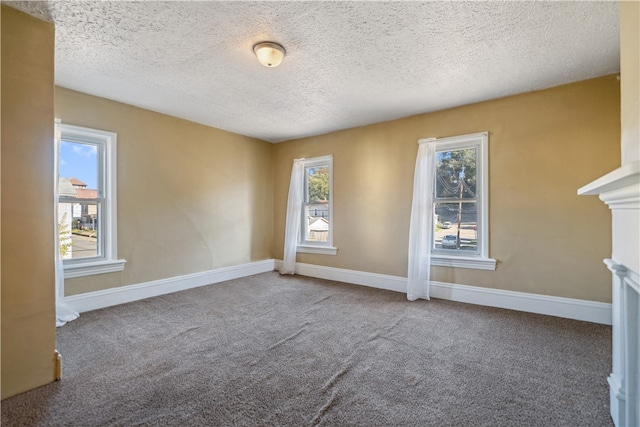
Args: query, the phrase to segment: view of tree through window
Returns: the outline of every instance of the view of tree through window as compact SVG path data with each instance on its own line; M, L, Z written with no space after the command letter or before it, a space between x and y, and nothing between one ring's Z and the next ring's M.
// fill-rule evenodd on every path
M308 183L309 203L314 203L325 202L329 200L329 172L327 167L321 167L317 168L308 168Z
M305 168L306 195L305 206L305 211L306 223L304 240L311 242L327 242L329 238L329 233L330 221L329 214L330 186L329 165L322 165L320 166L312 166Z
M477 181L476 166L477 153L475 148L465 148L461 149L436 152L436 175L434 248L460 250L477 251L478 244L477 237L477 208L476 185Z
M475 198L476 176L476 151L474 147L460 150L436 152L437 165L436 196L439 198Z

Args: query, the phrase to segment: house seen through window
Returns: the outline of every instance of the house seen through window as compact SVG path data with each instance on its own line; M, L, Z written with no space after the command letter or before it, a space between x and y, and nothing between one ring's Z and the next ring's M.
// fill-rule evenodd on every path
M63 259L94 257L98 256L100 246L99 241L100 235L98 231L99 220L98 215L98 189L87 188L87 184L74 177L59 176L58 185L58 190L60 197L58 204L58 228L63 240L60 246L60 254Z
M308 242L329 242L329 237L330 213L329 210L330 201L329 186L329 167L327 165L305 167L306 192L305 209L305 233L304 240Z
M59 197L58 210L59 232L61 236L61 256L63 260L79 258L96 257L101 255L102 231L100 225L102 201L102 197L98 197L98 145L61 140L60 145L59 182L58 187Z
M58 180L58 227L60 256L63 261L66 278L118 271L123 270L125 261L117 259L116 176L116 133L63 124L60 123L57 160Z
M332 155L305 159L304 178L304 197L302 213L302 231L297 251L330 254L335 254L337 249L333 247L332 188Z

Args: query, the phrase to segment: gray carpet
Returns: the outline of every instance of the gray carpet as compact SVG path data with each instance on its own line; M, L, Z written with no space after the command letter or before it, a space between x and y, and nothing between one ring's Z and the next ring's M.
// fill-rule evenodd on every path
M63 357L63 380L1 402L2 426L120 426L139 425L188 426L192 425L233 426L281 425L288 426L609 426L607 376L610 370L611 327L601 325L438 300L408 302L403 294L321 280L267 273L83 314L79 319L58 330L58 347Z

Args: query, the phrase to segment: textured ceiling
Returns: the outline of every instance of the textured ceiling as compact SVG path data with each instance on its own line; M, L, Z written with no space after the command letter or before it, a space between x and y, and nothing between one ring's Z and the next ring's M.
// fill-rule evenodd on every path
M61 86L188 119L200 123L273 142L303 137L578 81L619 71L619 2L272 2L242 2L182 1L170 2L72 1L60 0L53 2L3 2L56 24L56 84ZM258 63L251 49L255 43L266 40L280 42L288 52L281 67L265 68Z

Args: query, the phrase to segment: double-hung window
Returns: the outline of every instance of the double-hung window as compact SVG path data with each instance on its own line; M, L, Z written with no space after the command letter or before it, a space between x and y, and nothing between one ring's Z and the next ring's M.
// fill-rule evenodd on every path
M297 248L297 252L335 255L338 251L333 245L332 179L332 155L304 159L304 196L301 223L300 243Z
M488 257L489 244L488 221L488 135L486 132L447 138L436 139L436 158L433 213L434 217L434 228L431 259L432 265L493 270L497 261Z
M123 270L125 261L117 259L116 148L117 137L116 133L63 124L58 124L58 154L56 167L58 171L58 225L60 253L64 266L65 278L70 278Z

